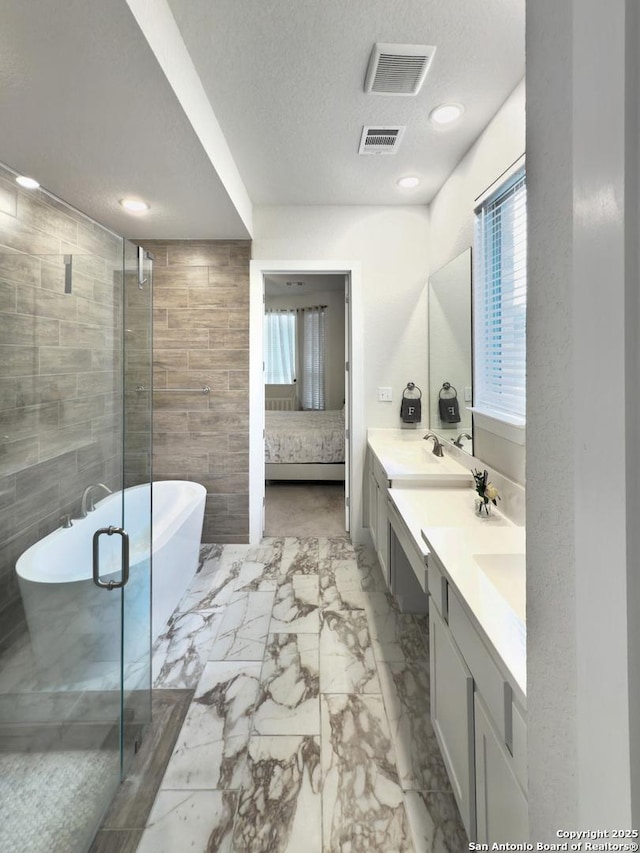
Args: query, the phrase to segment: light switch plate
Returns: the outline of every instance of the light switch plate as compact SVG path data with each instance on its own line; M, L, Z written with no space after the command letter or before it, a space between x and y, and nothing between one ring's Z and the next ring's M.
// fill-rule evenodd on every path
M392 387L378 387L378 401L383 402L392 402Z

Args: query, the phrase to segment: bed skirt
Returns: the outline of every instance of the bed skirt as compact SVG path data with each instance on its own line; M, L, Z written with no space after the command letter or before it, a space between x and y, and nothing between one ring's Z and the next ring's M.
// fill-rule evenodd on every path
M345 481L345 467L344 463L265 463L265 480L295 480L299 481L308 480L320 481L324 480L331 481Z

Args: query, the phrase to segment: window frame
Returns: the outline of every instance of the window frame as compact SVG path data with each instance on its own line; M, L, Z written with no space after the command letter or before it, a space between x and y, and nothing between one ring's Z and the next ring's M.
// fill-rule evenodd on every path
M479 371L479 341L482 333L486 333L486 327L481 327L477 308L480 297L480 281L484 279L484 267L486 256L480 247L479 230L482 226L479 220L481 212L507 194L524 176L526 190L526 177L525 160L524 155L516 161L482 194L476 200L474 207L474 250L472 254L473 264L473 373L474 402L470 408L474 415L474 421L478 427L517 444L525 445L526 415L495 408L490 403L477 397L477 390L482 387L482 381L478 381ZM526 288L528 284L525 271L525 315L524 367L525 396L524 401L526 407ZM525 269L526 271L526 231L525 233Z

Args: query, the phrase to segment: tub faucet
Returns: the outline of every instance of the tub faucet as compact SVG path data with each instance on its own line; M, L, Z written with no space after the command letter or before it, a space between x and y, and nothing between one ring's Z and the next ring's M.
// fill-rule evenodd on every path
M443 446L437 437L434 433L430 432L423 437L424 440L433 439L434 441L434 447L432 453L439 457L444 457Z
M94 511L95 507L93 498L91 495L92 490L99 488L103 489L108 494L112 494L112 490L102 483L92 484L85 488L82 494L81 503L80 518L85 518L88 512Z
M453 442L453 444L459 448L463 449L462 439L467 439L471 441L473 436L465 432L461 432Z

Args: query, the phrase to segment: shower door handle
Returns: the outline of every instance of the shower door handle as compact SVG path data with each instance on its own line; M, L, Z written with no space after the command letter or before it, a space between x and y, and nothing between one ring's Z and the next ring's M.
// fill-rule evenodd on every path
M126 531L119 527L111 526L107 528L101 528L96 531L93 536L93 581L96 586L110 590L121 588L125 586L129 578L129 537ZM99 538L104 534L111 536L115 534L121 535L122 545L121 558L122 576L120 581L109 580L105 582L100 578L99 557Z

